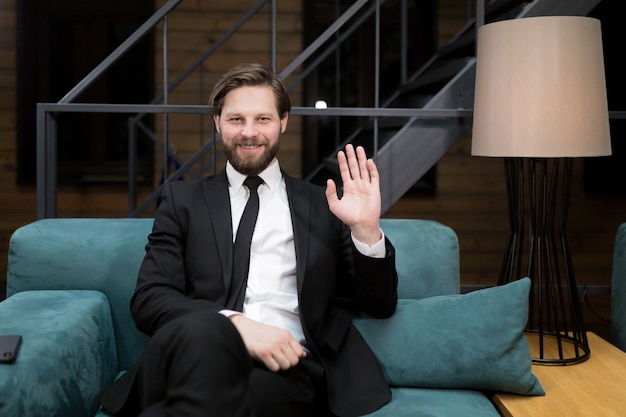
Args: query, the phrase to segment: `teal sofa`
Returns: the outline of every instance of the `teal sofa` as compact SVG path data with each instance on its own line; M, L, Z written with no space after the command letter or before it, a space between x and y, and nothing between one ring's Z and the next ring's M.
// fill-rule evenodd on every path
M622 223L618 228L615 240L612 273L611 296L611 342L626 353L626 223Z
M152 223L152 219L45 219L20 227L11 237L8 257L7 298L0 303L0 334L22 334L23 341L17 360L11 364L0 364L0 417L90 417L107 415L98 407L97 394L138 358L148 338L136 329L129 312L129 303ZM355 323L378 357L393 391L392 402L369 416L379 417L406 416L482 417L499 416L490 399L492 392L504 391L525 395L544 395L540 384L532 374L529 350L523 334L528 306L528 278L505 286L459 294L459 249L457 237L453 230L437 222L422 220L383 219L382 228L396 248L400 298L396 314L388 320L375 320L365 316L354 317Z

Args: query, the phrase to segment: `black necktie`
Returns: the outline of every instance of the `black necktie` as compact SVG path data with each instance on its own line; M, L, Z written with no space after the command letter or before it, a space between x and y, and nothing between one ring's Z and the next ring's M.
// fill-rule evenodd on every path
M228 307L238 311L242 311L248 275L250 259L250 245L258 214L259 206L259 198L257 192L257 188L264 182L259 176L247 177L244 183L250 191L250 195L243 212L238 228L236 237L233 248L233 276L229 298Z

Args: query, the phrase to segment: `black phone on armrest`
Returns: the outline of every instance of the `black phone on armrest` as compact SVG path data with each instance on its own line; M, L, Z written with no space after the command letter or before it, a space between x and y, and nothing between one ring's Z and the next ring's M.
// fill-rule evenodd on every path
M22 340L22 335L0 335L0 363L10 363L14 362L17 356Z

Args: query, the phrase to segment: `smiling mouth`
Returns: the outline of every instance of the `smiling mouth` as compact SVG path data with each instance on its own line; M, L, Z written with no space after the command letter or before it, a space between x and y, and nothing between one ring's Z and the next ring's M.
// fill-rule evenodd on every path
M264 145L262 144L251 144L241 143L237 146L245 152L251 152L256 151L262 149Z

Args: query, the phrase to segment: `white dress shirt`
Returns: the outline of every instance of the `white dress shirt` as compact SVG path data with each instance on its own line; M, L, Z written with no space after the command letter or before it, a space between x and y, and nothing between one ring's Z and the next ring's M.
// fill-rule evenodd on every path
M259 212L251 244L250 263L247 285L243 308L243 314L252 319L288 330L298 340L305 340L299 317L296 272L296 261L293 228L286 187L279 165L276 161L258 175L265 181L258 189L259 199ZM249 195L249 190L242 184L246 177L235 170L228 162L225 170L228 178L232 217L233 239L235 235ZM355 245L360 252L368 256L382 258L385 253L384 237L372 247L353 238ZM226 310L221 312L228 316L235 312Z

